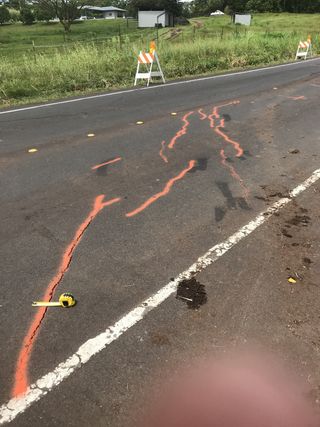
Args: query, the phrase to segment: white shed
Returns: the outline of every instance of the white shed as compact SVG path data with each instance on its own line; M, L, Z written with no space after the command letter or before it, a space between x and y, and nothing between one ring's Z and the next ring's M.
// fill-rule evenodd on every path
M156 25L161 25L162 27L166 27L172 25L173 25L173 17L170 13L165 11L165 10L160 11L158 10L153 10L143 11L139 10L138 13L138 27L141 28L152 28L158 26Z
M234 21L235 24L240 24L250 26L251 24L251 15L243 14L235 14Z

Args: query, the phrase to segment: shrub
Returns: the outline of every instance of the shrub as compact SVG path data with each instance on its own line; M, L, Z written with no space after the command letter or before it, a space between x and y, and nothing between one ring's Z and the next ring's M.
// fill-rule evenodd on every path
M10 19L11 21L16 22L20 21L21 17L20 16L20 12L17 10L13 8L11 8L9 9Z
M31 8L27 6L26 6L21 9L20 15L22 23L26 25L31 25L34 23L35 19L34 14Z
M10 21L10 14L8 10L5 6L0 6L0 24L3 25L5 23Z

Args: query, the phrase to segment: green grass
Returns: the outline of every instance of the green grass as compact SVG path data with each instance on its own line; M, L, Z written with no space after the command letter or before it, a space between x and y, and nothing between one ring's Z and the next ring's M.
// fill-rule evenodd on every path
M24 49L32 46L32 40L37 45L55 45L64 43L65 41L72 42L106 37L110 37L118 35L120 30L121 34L130 34L137 31L137 22L134 20L117 19L119 20L95 20L81 21L77 22L72 25L72 30L69 34L65 35L62 25L58 22L42 23L38 23L28 26L20 23L0 26L0 49Z
M125 27L126 21L90 21L74 25L66 43L63 43L62 29L56 25L37 24L30 27L18 25L0 27L0 44L6 38L6 48L0 48L0 101L2 105L41 101L67 96L123 87L132 86L136 65L136 56L139 50L146 47L148 42L154 35L154 30L137 30L133 21L128 28L121 28L121 40L119 40L119 22ZM231 25L229 17L209 18L199 18L192 21L192 25L178 28L179 32L173 34L171 29L161 29L158 51L165 75L168 79L213 73L293 60L299 39L306 39L308 34L313 34L314 50L319 50L319 39L317 32L320 21L320 15L261 14L255 15L251 28ZM36 45L53 46L44 48L26 49L33 39ZM59 43L64 46L53 47Z

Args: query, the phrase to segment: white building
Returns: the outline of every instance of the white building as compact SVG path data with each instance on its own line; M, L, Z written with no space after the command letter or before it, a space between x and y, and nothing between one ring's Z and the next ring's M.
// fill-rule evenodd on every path
M139 10L138 13L138 27L141 28L152 28L158 26L166 27L169 26L173 26L174 24L174 19L173 15L168 12L164 10L161 11L157 10L153 10L143 11Z
M125 18L126 10L111 6L102 7L94 6L84 6L82 9L84 13L89 12L94 16L98 18L108 19Z
M237 24L245 25L250 26L251 24L251 15L239 14L235 14L234 19L234 23Z
M217 11L210 13L210 16L221 16L225 14L221 11L219 10L215 10Z

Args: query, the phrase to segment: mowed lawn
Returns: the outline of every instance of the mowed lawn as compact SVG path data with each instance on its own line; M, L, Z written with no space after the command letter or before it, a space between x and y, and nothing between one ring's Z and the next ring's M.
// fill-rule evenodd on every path
M30 102L41 101L67 96L131 86L136 66L136 57L139 50L147 48L149 41L157 35L155 29L138 29L136 20L117 19L119 20L91 20L75 23L70 34L65 35L61 23L39 23L29 26L18 24L0 26L0 105L4 106ZM306 40L309 34L312 36L314 54L319 51L319 42L320 14L255 14L250 28L232 24L229 16L195 18L190 20L190 25L182 26L171 29L165 28L159 31L158 51L165 74L168 79L190 76L200 75L282 62L294 59L296 48L300 39Z

